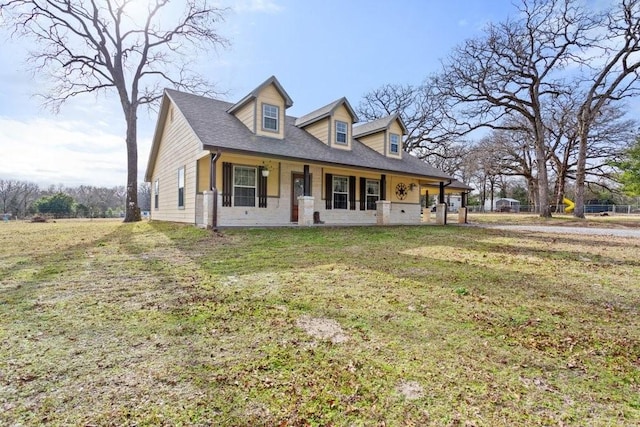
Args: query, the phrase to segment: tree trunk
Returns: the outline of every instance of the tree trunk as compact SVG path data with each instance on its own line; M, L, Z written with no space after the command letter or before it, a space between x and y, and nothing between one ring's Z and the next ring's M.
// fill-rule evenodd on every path
M561 213L560 208L564 203L566 183L566 171L563 165L561 170L559 165L558 177L557 178L555 191L556 209L556 213Z
M490 179L490 189L491 207L491 212L494 212L494 190L494 180L492 179Z
M137 190L138 186L137 173L138 154L137 149L137 104L131 104L125 111L125 118L127 126L126 147L127 145L127 180L126 203L125 210L126 210L124 222L134 222L142 220L138 203L138 199Z
M540 213L540 217L549 218L552 216L550 210L548 192L548 178L546 158L546 154L544 139L544 132L541 124L539 122L536 127L539 127L536 137L536 154L538 178L538 197Z
M580 137L579 142L578 158L577 161L575 199L574 217L581 218L585 218L584 211L584 198L585 190L586 168L587 142L588 128L584 123L579 126Z
M483 180L482 195L482 212L484 213L486 210L485 206L486 204L486 180L487 182L486 175Z
M538 198L539 194L538 191L538 187L536 179L532 176L527 176L528 195L530 204L533 205L533 212L539 213L538 205L539 206Z

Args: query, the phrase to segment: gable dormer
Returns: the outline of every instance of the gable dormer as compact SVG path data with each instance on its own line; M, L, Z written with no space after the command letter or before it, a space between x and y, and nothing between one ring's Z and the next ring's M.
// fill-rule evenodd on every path
M280 139L284 139L285 119L285 110L294 103L274 75L272 76L230 108L227 112L234 115L252 132L257 135Z
M354 127L353 132L356 139L378 152L388 157L393 158L401 159L403 148L403 136L408 133L406 127L398 114L394 114Z
M295 123L296 126L305 130L324 143L331 147L340 149L351 150L351 143L353 135L353 124L358 121L357 116L347 100L343 97L331 103L297 119Z

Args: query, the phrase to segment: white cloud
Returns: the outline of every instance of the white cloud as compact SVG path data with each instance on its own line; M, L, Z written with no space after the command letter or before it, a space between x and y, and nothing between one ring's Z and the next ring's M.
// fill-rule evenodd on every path
M277 13L283 10L283 7L278 5L272 0L243 0L234 2L233 9L237 12L243 12L266 13Z
M109 187L126 184L126 148L123 136L109 133L98 127L79 121L68 121L40 118L31 118L20 120L0 116L0 178L20 180L34 182L44 186L61 183L68 187L82 184ZM144 173L150 141L144 140L139 143L139 176Z

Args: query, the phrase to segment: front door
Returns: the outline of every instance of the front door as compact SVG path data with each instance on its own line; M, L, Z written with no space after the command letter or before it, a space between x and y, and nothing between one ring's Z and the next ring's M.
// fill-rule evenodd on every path
M304 175L300 173L294 173L292 177L292 197L291 220L293 222L298 222L298 198L304 194Z

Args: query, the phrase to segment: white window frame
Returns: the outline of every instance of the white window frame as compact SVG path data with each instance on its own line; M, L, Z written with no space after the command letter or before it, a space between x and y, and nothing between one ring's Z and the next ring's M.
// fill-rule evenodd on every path
M274 105L264 103L262 106L262 129L268 131L275 132L279 132L279 107ZM267 120L265 119L275 120L275 128L267 127L266 124ZM270 109L274 109L274 111L269 111ZM275 118L273 115L275 111Z
M347 145L348 145L348 125L346 122L340 121L335 121L336 125L335 138L336 144ZM339 136L340 135L344 135L344 141L340 141ZM344 132L340 131L339 128L341 125L344 126Z
M400 135L392 133L390 134L389 143L389 152L392 154L399 154ZM393 147L395 146L395 152L393 148Z
M376 206L374 202L373 204L374 208L369 208L369 198L375 198L376 202L380 200L380 180L374 180L368 179L366 180L365 189L365 206L366 210L376 210ZM371 183L375 183L377 187L377 193L369 193L369 188L370 190L369 184Z
M234 165L233 172L233 206L252 207L256 207L257 186L258 180L257 171L256 167L237 165L239 166ZM236 204L236 188L253 188L254 190L253 204ZM236 180L237 174L239 169L252 171L254 176L254 185L237 184Z
M178 208L185 208L185 195L186 171L184 165L178 169Z
M333 176L332 184L333 192L332 190L333 198L333 208L336 209L345 209L345 210L349 208L349 177L345 176L337 176ZM336 198L336 194L343 194L346 196L345 203L345 207L337 207ZM345 184L345 191L336 191L336 180L344 180Z

